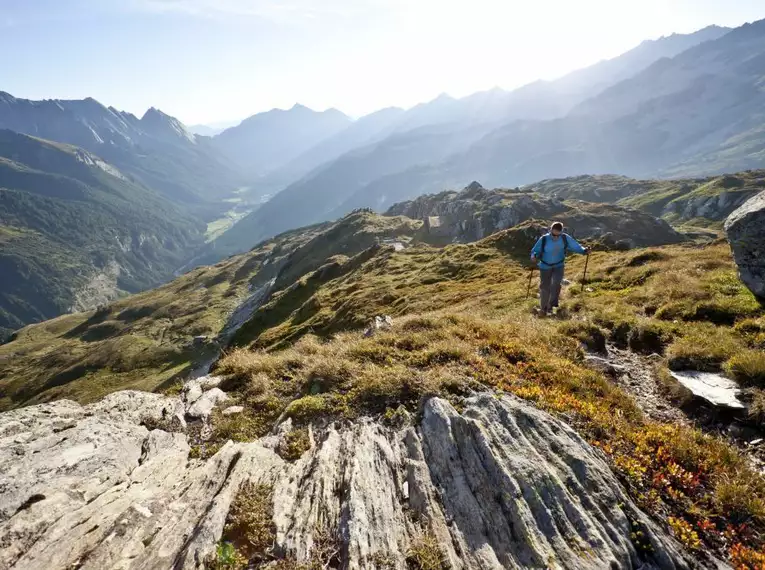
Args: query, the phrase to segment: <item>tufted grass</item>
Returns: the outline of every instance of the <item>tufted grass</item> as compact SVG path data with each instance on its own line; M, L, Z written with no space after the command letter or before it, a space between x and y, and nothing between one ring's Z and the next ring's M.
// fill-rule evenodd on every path
M765 387L765 351L749 349L745 351L737 353L728 360L725 367L729 375L740 382L741 384L750 386Z

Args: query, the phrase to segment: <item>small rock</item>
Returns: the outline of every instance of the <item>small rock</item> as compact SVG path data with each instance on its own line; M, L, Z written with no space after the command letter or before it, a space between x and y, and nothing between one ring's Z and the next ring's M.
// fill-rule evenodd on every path
M377 332L381 330L389 330L393 327L393 322L391 317L387 315L383 316L378 315L370 324L369 328L366 329L364 335L366 337L372 336Z
M197 379L197 381L203 390L207 390L218 387L222 383L223 378L218 376L205 376Z
M243 406L230 406L223 410L222 414L227 416L236 414L241 413L243 412L244 408Z
M187 388L185 394L185 401L190 405L197 401L201 397L203 393L202 387L194 381L191 381L194 383L187 384Z
M206 392L189 407L187 411L187 415L193 418L204 418L208 417L216 405L229 399L229 396L224 392L218 388L214 388Z
M203 376L188 381L184 387L184 400L188 406L189 406L198 400L206 390L218 387L222 381L222 378L217 376Z

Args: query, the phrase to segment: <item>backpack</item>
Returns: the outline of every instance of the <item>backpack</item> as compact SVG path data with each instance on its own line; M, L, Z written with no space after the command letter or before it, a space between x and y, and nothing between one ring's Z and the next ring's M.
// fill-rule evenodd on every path
M564 257L562 261L553 265L557 265L564 262L568 252L568 246L567 235L564 233L560 233L563 240L564 252ZM548 234L546 234L542 237L541 250L541 254L540 259L543 260L544 258L545 249L547 240Z

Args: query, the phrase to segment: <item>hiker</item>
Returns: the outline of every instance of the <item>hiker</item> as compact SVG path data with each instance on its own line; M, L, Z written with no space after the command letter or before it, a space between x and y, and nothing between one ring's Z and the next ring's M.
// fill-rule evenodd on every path
M532 249L531 254L531 262L540 268L540 314L544 315L551 314L558 306L562 280L564 279L565 260L568 251L584 255L588 252L572 237L563 232L563 224L555 221L551 226L550 231L539 239Z

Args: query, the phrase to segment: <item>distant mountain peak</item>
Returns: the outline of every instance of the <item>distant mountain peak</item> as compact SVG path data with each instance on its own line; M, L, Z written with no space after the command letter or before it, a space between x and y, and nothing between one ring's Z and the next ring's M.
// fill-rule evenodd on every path
M153 120L154 116L164 119L173 119L171 117L160 110L154 107L150 107L144 114L141 119L141 121L149 120Z
M153 135L167 138L168 136L173 137L182 137L193 143L195 142L195 138L178 119L168 115L155 107L150 107L140 120L141 126Z
M452 102L457 100L448 93L444 92L440 94L432 101L435 102Z

